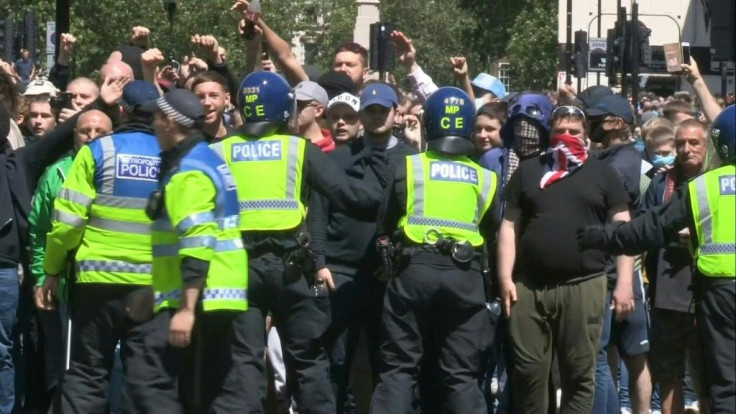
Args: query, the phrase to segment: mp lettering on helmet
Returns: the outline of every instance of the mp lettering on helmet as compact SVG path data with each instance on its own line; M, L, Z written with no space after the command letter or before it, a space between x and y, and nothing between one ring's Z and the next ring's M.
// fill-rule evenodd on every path
M253 142L247 142L234 144L231 148L231 162L269 161L280 160L282 159L282 147L280 141L257 141Z
M252 106L254 107L248 105L244 106L243 110L246 117L250 117L253 116L253 112L255 109L255 115L259 117L263 117L265 116L265 112L264 105L260 104L259 105ZM246 99L248 98L247 96Z
M736 195L736 175L728 175L719 177L720 195Z
M129 154L116 154L116 178L132 180L157 181L158 177L161 160L157 157L144 156Z
M462 182L477 185L478 183L478 179L477 170L468 166L458 163L447 161L434 161L430 163L430 180L445 181Z

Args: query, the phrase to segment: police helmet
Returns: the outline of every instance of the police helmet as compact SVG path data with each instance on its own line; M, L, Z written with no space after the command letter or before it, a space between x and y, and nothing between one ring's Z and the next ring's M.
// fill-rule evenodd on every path
M730 164L736 162L736 105L731 105L726 108L717 116L712 125L710 133L713 142L719 155L724 163Z
M266 71L250 73L242 81L238 91L237 102L244 120L243 130L246 134L260 137L273 133L285 126L293 113L294 103L294 93L288 83L279 75Z
M455 87L441 87L428 98L424 106L424 126L428 149L452 155L467 155L473 153L475 149L472 140L475 117L475 108L474 103L464 91Z

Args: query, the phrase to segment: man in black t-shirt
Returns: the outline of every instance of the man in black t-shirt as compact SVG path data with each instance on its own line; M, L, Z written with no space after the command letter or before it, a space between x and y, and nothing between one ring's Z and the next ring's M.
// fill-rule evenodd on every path
M522 162L511 178L505 190L506 208L498 239L498 267L501 295L509 322L509 329L513 347L513 372L514 406L518 412L546 412L549 404L547 392L553 349L557 352L560 366L563 398L561 412L591 412L594 393L594 371L604 314L603 304L606 293L605 265L607 254L599 250L578 251L575 232L580 223L604 223L609 220L626 221L630 219L625 191L615 172L611 167L588 155L585 141L586 121L582 110L574 107L560 107L553 112L551 120L551 147L539 157ZM621 315L633 310L633 294L629 285L628 295L617 296L612 303ZM631 257L619 256L617 262L626 262Z

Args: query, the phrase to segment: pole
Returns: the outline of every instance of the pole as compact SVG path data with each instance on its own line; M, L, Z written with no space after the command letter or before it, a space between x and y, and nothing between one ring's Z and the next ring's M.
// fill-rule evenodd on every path
M598 14L597 29L597 37L600 38L602 34L601 31L601 22L602 4L602 0L598 0L597 5ZM596 72L596 85L600 85L601 78L600 71ZM579 88L577 92L580 92Z
M728 96L727 95L727 62L723 59L720 63L721 86L721 95L724 97Z
M632 101L635 107L638 105L639 89L639 60L640 55L639 38L638 6L638 4L635 0L632 5L632 13L631 24L632 28L631 39L631 71Z
M572 69L571 65L572 47L572 0L567 0L566 31L566 50L565 59L566 79L565 83L569 85L572 84L571 77L571 73Z

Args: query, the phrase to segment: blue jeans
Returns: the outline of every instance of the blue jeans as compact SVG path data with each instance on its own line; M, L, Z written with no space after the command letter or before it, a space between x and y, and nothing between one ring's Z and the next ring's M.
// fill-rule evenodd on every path
M593 408L593 413L600 414L619 414L620 410L616 387L612 377L610 368L608 364L607 353L611 332L611 327L612 309L610 309L610 305L612 297L612 290L608 289L604 306L605 306L605 313L600 348L596 364L595 387L595 394Z
M0 268L0 414L10 414L13 410L15 395L14 367L12 355L13 341L12 336L14 327L19 296L19 284L17 270L16 266L11 268Z

